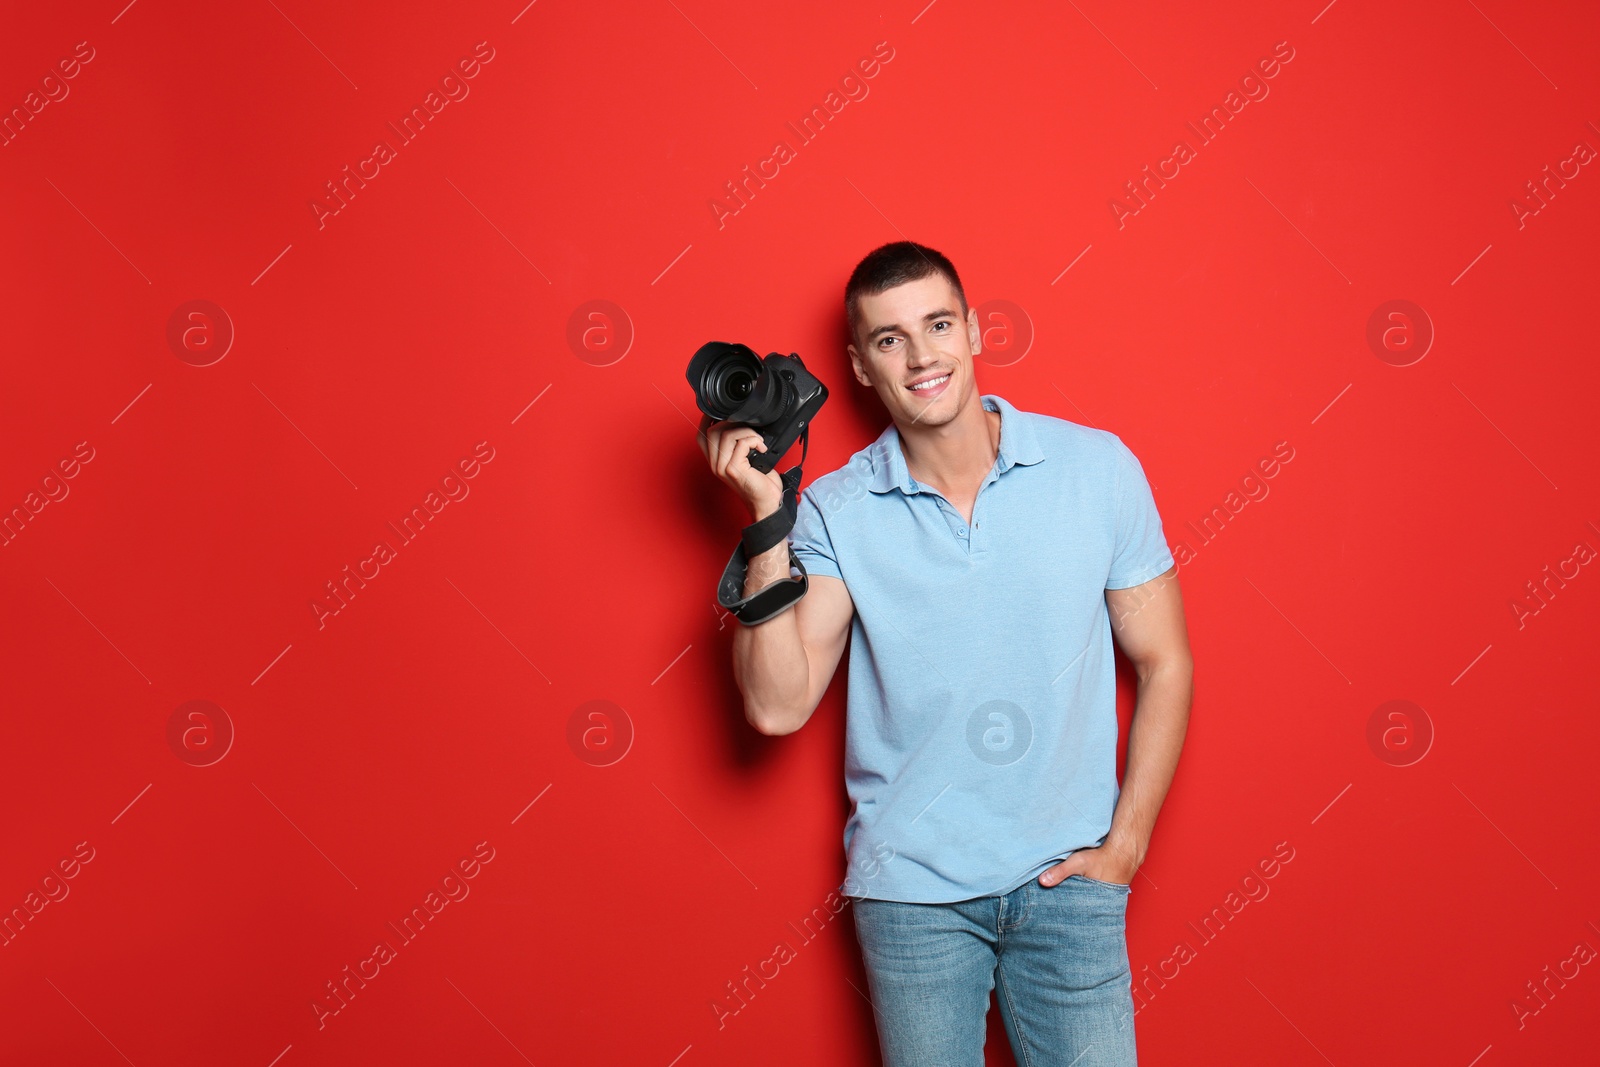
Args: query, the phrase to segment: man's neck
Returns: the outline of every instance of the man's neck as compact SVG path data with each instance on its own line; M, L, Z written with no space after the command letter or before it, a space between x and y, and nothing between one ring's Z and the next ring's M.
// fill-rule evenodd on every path
M998 454L1002 417L998 411L991 412L983 406L980 397L954 420L941 426L912 425L897 427L908 470L916 481L930 486L947 496L971 491L980 484L993 466Z

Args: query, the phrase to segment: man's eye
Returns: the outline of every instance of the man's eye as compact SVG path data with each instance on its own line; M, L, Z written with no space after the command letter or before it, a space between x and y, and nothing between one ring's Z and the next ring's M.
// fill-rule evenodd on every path
M940 320L934 324L935 328L948 326L951 324L946 320Z

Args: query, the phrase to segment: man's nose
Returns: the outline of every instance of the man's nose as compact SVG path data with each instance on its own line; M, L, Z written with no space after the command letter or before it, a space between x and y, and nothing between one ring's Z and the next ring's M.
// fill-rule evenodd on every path
M922 338L908 338L906 344L907 360L908 366L919 367L932 361L934 354L930 346Z

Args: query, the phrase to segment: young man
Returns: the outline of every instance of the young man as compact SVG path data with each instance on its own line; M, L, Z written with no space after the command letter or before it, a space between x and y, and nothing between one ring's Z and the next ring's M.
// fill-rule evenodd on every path
M844 834L849 872L840 890L851 897L886 1065L982 1065L987 1002L993 989L1019 1066L1125 1067L1137 1062L1124 910L1179 758L1192 696L1192 665L1176 572L1142 466L1115 434L1015 407L999 396L979 393L974 364L982 333L952 264L935 250L905 240L880 247L861 260L845 287L854 376L877 393L892 421L875 442L803 490L790 543L809 576L809 592L789 610L734 633L733 665L749 722L763 734L788 734L802 727L821 700L850 637L845 778L854 807ZM765 447L757 430L706 419L703 447L712 468L760 520L782 506L780 475L751 469L747 452ZM1139 683L1123 784L1117 786L1114 639L1136 668ZM790 576L786 543L749 560L745 595Z

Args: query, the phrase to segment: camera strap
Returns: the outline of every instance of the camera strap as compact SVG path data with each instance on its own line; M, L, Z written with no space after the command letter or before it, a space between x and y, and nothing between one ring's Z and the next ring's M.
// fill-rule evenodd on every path
M800 572L798 576L779 580L746 597L743 593L750 559L767 551L786 539L796 520L802 469L809 443L809 425L801 431L802 457L796 465L781 474L782 500L778 511L745 527L720 581L718 591L718 603L747 626L753 626L772 618L802 598L808 590L808 577L791 546L788 551L790 566Z

